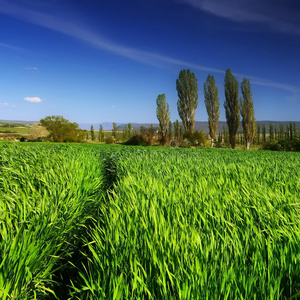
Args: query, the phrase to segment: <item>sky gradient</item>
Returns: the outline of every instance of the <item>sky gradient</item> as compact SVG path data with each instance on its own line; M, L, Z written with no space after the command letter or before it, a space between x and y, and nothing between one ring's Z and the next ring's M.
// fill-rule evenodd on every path
M100 0L0 0L0 119L34 121L49 115L61 115L73 122L88 123L117 122L157 123L156 112L156 97L164 92L170 107L172 121L178 120L176 80L181 69L190 69L197 76L199 92L198 106L195 119L199 121L207 121L207 115L204 104L203 85L208 74L214 75L219 90L220 104L220 120L225 120L224 104L224 72L228 67L240 83L245 76L251 84L256 120L300 121L300 2L296 0L243 0L112 0L108 1Z

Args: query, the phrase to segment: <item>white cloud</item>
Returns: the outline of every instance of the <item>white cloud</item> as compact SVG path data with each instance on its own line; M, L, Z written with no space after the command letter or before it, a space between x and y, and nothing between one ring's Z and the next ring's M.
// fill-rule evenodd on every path
M42 100L38 97L24 97L24 100L29 102L38 103L42 102Z

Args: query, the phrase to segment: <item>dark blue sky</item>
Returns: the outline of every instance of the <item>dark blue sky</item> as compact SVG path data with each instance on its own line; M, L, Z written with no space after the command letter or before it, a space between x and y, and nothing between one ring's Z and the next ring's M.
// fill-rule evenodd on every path
M159 94L165 93L170 106L172 122L178 119L176 81L180 70L189 68L198 77L199 103L195 120L206 121L207 117L204 104L203 85L208 74L214 75L218 86L221 105L221 120L225 120L223 104L224 100L224 90L223 86L225 70L229 67L240 83L245 76L251 81L256 120L300 121L300 1L226 0L109 0L75 0L71 1L57 0L0 0L0 119L38 120L48 115L62 115L72 121L80 123L89 123L110 121L121 122L156 122L156 99Z

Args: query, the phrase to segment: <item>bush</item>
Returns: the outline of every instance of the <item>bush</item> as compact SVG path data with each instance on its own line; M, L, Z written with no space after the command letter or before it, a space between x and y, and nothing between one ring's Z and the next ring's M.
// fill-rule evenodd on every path
M208 142L205 135L203 131L202 130L200 131L196 131L193 133L185 133L184 136L184 141L183 145L190 146L188 145L196 146L200 146L204 147L208 146Z
M147 140L146 140L144 136L140 134L135 134L137 135L132 136L129 140L123 143L125 145L140 145L144 146L149 145L149 141Z
M115 142L116 142L114 137L113 136L109 136L105 138L105 143L108 144L115 144Z
M300 151L300 142L299 138L294 138L296 139L288 139L270 142L265 143L263 147L264 150L279 151Z

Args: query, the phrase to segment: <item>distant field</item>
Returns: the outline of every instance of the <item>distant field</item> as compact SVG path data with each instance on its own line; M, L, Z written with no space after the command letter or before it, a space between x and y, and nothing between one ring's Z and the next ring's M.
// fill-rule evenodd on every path
M31 127L0 127L0 133L12 133L25 135L29 134L30 128Z
M243 151L219 149L195 149L160 147L138 147L92 144L4 143L0 144L0 189L1 193L0 210L0 295L1 299L147 299L287 299L299 299L300 293L300 154L291 152Z

